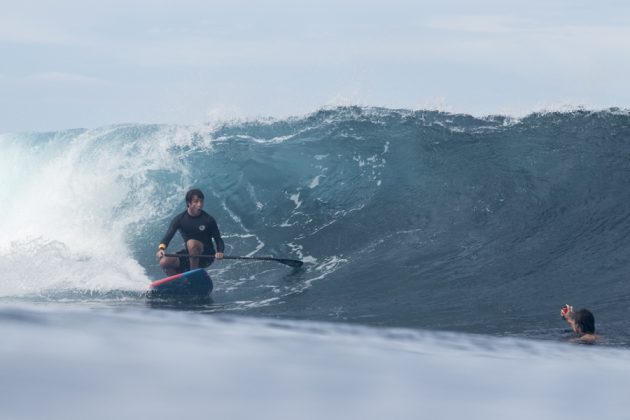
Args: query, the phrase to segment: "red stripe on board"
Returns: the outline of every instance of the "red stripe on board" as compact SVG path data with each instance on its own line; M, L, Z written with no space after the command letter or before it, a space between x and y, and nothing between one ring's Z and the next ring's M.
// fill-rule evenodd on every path
M182 277L184 274L185 273L180 273L163 279L152 282L150 286L152 288L159 286L163 284Z

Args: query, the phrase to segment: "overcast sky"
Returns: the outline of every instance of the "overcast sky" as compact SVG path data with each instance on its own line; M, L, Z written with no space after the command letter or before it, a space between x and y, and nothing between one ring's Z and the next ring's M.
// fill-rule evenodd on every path
M193 124L237 117L280 117L305 114L326 106L353 104L418 109L428 108L479 115L498 113L520 116L530 111L571 105L591 108L630 107L630 2L623 0L530 0L524 1L464 0L260 1L218 0L54 0L0 0L0 132L52 130L133 122Z

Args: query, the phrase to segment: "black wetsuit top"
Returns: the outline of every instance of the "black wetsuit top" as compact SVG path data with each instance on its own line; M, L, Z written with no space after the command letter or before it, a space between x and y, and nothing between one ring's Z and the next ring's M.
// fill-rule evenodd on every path
M204 254L214 254L215 251L212 239L216 245L217 251L223 253L224 251L224 244L215 219L203 210L197 217L190 216L186 210L182 213L175 216L170 225L168 230L161 241L161 243L167 246L177 231L179 231L185 243L190 239L194 239L203 243L204 249Z

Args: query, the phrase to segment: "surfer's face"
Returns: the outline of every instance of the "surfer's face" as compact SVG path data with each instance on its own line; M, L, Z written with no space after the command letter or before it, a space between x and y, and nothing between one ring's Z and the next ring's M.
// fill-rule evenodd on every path
M203 199L202 199L197 196L193 196L191 201L188 205L188 213L192 216L198 216L203 208L203 203L204 203Z

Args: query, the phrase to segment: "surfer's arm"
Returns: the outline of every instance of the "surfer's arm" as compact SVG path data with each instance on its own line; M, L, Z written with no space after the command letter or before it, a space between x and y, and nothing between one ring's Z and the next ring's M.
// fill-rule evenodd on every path
M158 248L158 252L166 250L170 242L177 231L179 227L180 215L176 216L171 222L167 231L161 240Z

